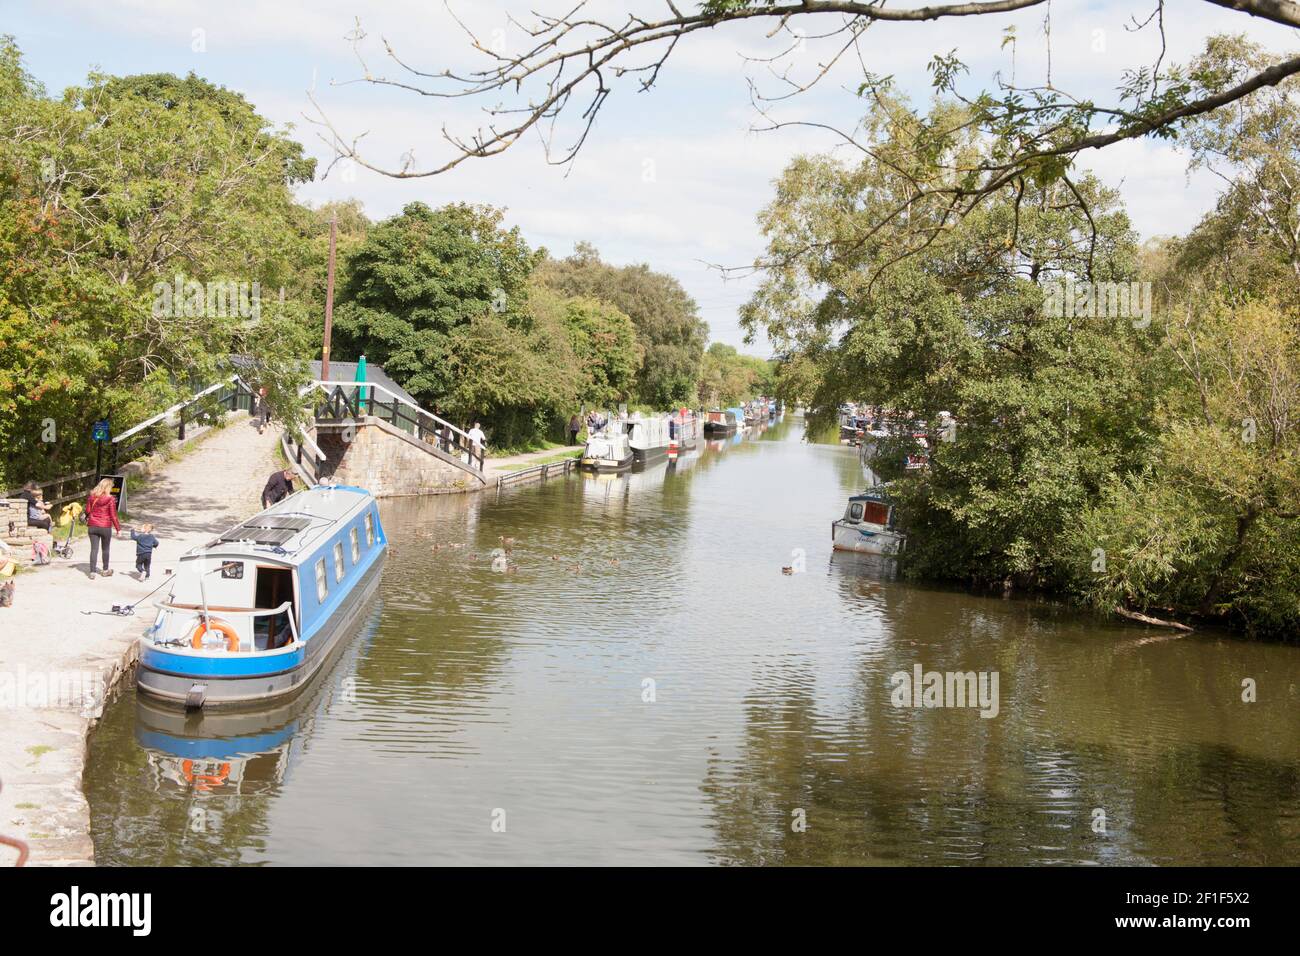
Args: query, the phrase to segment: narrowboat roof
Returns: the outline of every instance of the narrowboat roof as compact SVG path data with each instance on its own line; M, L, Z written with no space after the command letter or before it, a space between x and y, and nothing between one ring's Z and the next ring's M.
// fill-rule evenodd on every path
M269 553L278 556L288 564L297 564L299 556L305 559L311 549L327 538L337 525L364 509L373 499L368 491L353 486L335 485L301 490L253 516L238 523L203 545L197 546L182 556L182 560L215 556L252 555L263 557Z
M883 490L879 491L866 491L852 495L847 499L850 501L861 501L865 500L887 502L889 501L888 496Z

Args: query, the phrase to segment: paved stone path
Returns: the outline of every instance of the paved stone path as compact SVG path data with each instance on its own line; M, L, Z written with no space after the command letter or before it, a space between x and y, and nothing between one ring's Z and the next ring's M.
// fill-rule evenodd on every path
M270 428L260 436L246 415L237 415L224 427L197 438L195 446L129 491L123 528L151 521L161 545L154 554L151 581L134 580L134 543L126 537L112 541L110 563L114 576L88 578L89 543L84 536L74 539L74 557L18 576L15 606L0 612L0 832L26 840L32 848L31 864L90 863L89 812L81 787L86 731L102 706L103 686L115 680L130 647L152 617L150 592L163 582L181 553L260 509L260 492L269 474L282 464L276 454L280 432ZM141 604L135 617L112 615L111 605ZM0 866L10 865L14 854L0 846Z

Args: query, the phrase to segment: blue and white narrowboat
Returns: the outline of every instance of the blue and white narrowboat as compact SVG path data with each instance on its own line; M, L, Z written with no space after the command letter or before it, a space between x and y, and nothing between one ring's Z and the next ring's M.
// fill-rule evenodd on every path
M893 556L901 551L905 543L905 536L895 529L893 506L882 491L873 490L849 497L844 517L832 523L832 544L834 550Z
M159 602L159 616L141 639L137 676L138 690L154 699L190 709L254 705L299 693L355 628L378 584L388 545L374 497L363 489L347 486L323 486L296 493L183 555L167 598Z
M737 406L728 408L727 412L732 415L736 423L736 432L739 433L744 431L748 426L745 409Z

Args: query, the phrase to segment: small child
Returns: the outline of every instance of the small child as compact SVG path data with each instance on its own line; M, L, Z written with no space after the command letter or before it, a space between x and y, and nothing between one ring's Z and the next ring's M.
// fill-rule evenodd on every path
M154 529L152 524L146 523L131 531L130 536L136 543L136 569L139 580L147 580L150 575L152 552L159 546L159 541L152 533Z

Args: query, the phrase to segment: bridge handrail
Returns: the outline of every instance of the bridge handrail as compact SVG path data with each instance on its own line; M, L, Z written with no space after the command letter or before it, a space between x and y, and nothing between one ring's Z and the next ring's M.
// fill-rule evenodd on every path
M152 448L152 438L146 435L141 441L123 449L122 442L175 415L209 395L232 384L237 386L228 399L224 398L220 402L230 401L233 410L241 389L250 395L254 392L239 375L235 374L201 390L192 396L145 420L108 440L113 452L108 466L111 471L117 471L119 452L132 455L144 448ZM98 479L98 469L87 469L78 472L49 479L36 485L41 489L55 488L60 493L53 497L45 499L48 504L57 505L83 497L94 482L85 479ZM66 484L80 482L86 486L71 494L63 494ZM177 438L183 439L185 435L185 422L182 414ZM0 488L0 497L10 497L22 489L14 489L10 492Z
M300 390L300 396L318 388L328 396L334 392L346 389L373 389L386 395L395 403L399 403L415 411L417 415L449 430L453 436L459 436L460 440L454 442L455 447L469 456L471 466L479 472L483 472L485 454L481 445L476 454L474 444L466 431L427 410L378 383L368 382L328 380L315 380ZM419 418L413 424L420 425ZM435 435L439 429L433 428Z
M239 375L235 374L208 387L196 393L191 397L170 407L162 412L111 438L111 443L116 444L159 422L166 419L211 393L233 383L237 382L251 393L252 389L245 383Z
M442 418L430 412L417 404L406 399L379 383L369 382L322 380L316 380L304 389L303 393L317 387L328 393L330 389L335 387L376 389L427 417L447 427L468 441L469 437L467 432Z

